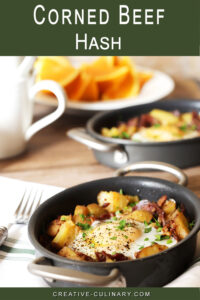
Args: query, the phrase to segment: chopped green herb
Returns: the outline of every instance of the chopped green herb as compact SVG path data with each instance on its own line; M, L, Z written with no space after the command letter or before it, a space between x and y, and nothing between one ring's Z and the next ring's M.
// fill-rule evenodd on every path
M162 228L160 226L158 229L157 227L157 232L161 232L162 230Z
M197 128L197 126L193 124L191 127L192 130L196 130Z
M158 123L156 124L153 125L155 126L153 127L158 128L162 125Z
M145 238L144 241L148 241L149 239L150 238Z
M126 224L126 220L121 220L119 223L118 229L123 230L124 230Z
M116 240L117 238L118 237L114 236L109 239L113 240Z
M93 248L96 246L92 243L91 246Z
M120 138L120 136L114 135L113 134L112 138Z
M151 244L154 245L155 243L155 241L152 241Z
M139 249L140 250L144 248L144 246L140 246Z
M82 236L85 241L86 238L86 233L83 233Z
M78 222L76 225L80 227L81 227L82 230L88 230L91 226L89 224L85 223L86 224Z
M181 129L179 130L186 131L187 129L187 125L185 124L179 127Z
M123 195L123 189L120 189L119 193Z
M170 240L169 238L167 241L167 244L171 244L172 242L171 238Z
M115 255L116 253L117 252L112 252L112 255Z
M67 219L67 217L65 216L61 216L60 219L62 221L66 221Z
M148 233L151 232L152 228L153 227L148 227L144 229L144 233Z
M158 221L158 220L154 218L154 220L156 224L157 227L161 227L161 225Z
M147 226L149 225L146 220L145 222L144 220L144 225Z
M136 202L132 202L128 204L130 207L133 207L137 205L137 203Z
M161 240L161 235L155 235L156 239L154 240L159 241Z
M111 219L116 221L117 219L117 217L115 216Z
M121 134L122 138L126 138L129 139L130 137L130 135L126 132L122 132Z
M126 235L123 236L127 239L128 239L128 236Z
M81 214L80 215L81 218L84 222L85 218L85 215Z
M121 211L119 210L115 212L117 213L115 214L121 214Z
M171 237L167 235L166 235L162 235L161 238L161 240L167 240Z
M194 220L193 221L189 223L189 228L192 229L193 228L195 223Z

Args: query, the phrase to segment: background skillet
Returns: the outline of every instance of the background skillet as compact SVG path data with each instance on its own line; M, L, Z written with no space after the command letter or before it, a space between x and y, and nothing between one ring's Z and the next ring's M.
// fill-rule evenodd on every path
M118 168L133 163L146 160L156 160L173 164L179 167L184 168L197 165L200 163L200 137L170 142L149 142L139 143L129 140L109 138L103 137L100 133L102 127L112 127L119 121L127 120L132 117L148 112L154 108L158 108L170 111L177 110L177 108L181 112L187 112L195 110L200 112L200 102L192 100L164 100L157 103L142 105L136 107L132 107L110 112L97 114L88 121L86 126L86 130L83 128L72 129L67 133L70 137L92 148L95 156L98 161L103 164L114 168Z
M45 266L38 265L39 261L33 263L29 265L29 270L33 273L40 276L61 279L63 281L55 281L50 284L53 286L81 286L86 285L100 286L111 282L117 278L121 273L126 282L126 286L162 286L171 281L181 273L191 262L194 256L197 233L200 227L200 216L198 213L200 209L200 203L198 198L191 192L187 189L177 184L165 180L142 177L114 177L85 183L65 190L50 199L41 205L33 215L29 223L29 236L31 241L37 250L41 255L50 259L56 267L62 267L58 270L53 267L51 270L47 270ZM63 214L63 210L67 213L73 212L74 208L77 204L82 205L86 205L95 201L97 195L100 190L114 190L119 191L120 187L128 194L136 194L151 201L158 199L161 195L166 194L171 198L175 198L178 203L183 203L191 220L195 219L195 226L186 238L173 247L156 255L137 260L108 263L73 261L59 256L45 249L38 241L43 226L58 215ZM120 174L139 168L132 164L127 171L120 170ZM152 162L140 167L147 169L152 166ZM176 171L167 165L167 170L175 174ZM180 170L179 179L183 179L183 183L185 182L183 174ZM163 170L163 166L158 163L157 168ZM90 276L92 273L99 277ZM66 198L68 202L66 206ZM75 274L72 270L76 270ZM85 272L90 274L82 273Z

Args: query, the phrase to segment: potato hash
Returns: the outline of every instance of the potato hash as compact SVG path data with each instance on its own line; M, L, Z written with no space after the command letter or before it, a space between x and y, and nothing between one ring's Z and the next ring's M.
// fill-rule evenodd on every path
M167 111L158 109L153 109L148 113L137 116L130 119L126 122L120 122L117 126L110 128L102 128L101 133L104 137L126 139L132 140L136 142L158 142L173 141L192 138L200 136L200 118L199 113L195 111L191 112L182 113L177 110L172 112Z
M136 259L154 255L175 245L181 240L185 238L189 233L193 223L189 224L182 206L178 206L175 200L171 199L165 194L155 202L151 202L145 199L140 200L138 196L125 195L122 189L118 192L114 191L100 191L97 197L97 203L92 203L86 206L76 205L73 215L60 215L48 224L45 231L40 237L40 241L43 246L57 254L68 259L83 261L100 262L111 262Z

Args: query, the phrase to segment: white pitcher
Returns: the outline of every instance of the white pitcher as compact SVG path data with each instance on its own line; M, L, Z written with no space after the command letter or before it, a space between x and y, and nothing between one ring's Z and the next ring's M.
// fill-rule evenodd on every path
M38 131L52 123L56 120L64 113L67 101L65 92L59 84L54 81L48 80L41 81L33 85L33 78L30 74L35 57L26 57L19 65L20 57L0 57L0 159L3 159L15 156L21 153L25 150L28 141ZM58 106L56 110L38 121L32 124L33 112L33 101L36 94L42 90L49 90L58 98Z

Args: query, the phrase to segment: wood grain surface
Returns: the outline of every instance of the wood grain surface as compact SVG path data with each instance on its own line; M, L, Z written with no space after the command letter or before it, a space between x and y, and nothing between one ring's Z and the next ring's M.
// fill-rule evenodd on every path
M20 156L9 160L0 161L0 175L29 181L65 187L69 187L81 183L92 180L113 176L114 170L99 164L94 158L91 150L84 146L66 137L66 130L78 126L84 126L87 120L85 117L76 117L67 115L63 115L58 121L38 133L28 144L26 152ZM183 98L200 99L200 89L194 81L180 78L176 80L176 87L170 98ZM185 171L189 178L189 183L188 187L200 197L200 166L196 167L187 169ZM35 107L35 119L39 119L46 114L54 110L47 106L37 104ZM174 181L175 179L170 174L152 173L145 173L145 175L152 176L156 176ZM144 175L143 173L139 175Z

